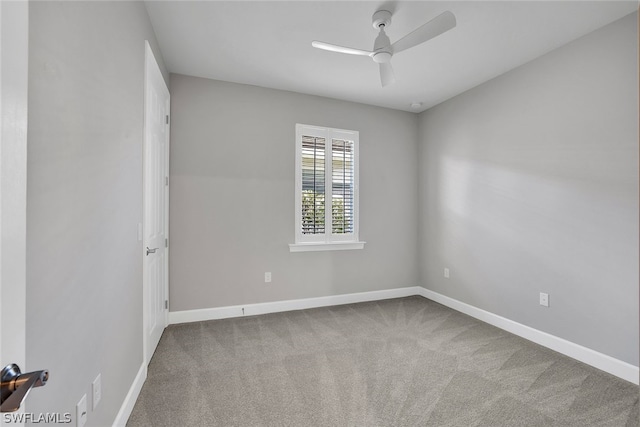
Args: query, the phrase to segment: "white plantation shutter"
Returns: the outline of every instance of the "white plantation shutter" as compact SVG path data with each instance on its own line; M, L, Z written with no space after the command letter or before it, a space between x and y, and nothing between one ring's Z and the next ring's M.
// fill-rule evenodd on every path
M354 141L338 139L332 139L332 205L332 234L349 234L354 232Z
M326 145L325 138L302 135L302 207L302 234L325 234L325 159Z
M357 172L358 158L358 132L303 125L296 125L296 243L313 243L358 242L358 201Z

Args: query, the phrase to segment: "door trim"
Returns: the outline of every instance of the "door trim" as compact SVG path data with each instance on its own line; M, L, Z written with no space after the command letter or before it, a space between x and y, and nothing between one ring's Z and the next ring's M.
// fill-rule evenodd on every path
M14 2L0 2L0 50L2 54L0 60L0 186L0 291L2 295L0 299L0 363L4 366L10 363L17 363L23 371L27 369L26 362L26 216L28 84L28 4L25 0Z

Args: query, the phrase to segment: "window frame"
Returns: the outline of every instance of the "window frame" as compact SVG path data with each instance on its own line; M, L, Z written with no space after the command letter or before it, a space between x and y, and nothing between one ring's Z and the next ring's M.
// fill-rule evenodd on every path
M295 243L289 245L292 252L354 249L362 249L365 242L359 241L359 132L355 131L301 124L296 124L295 177ZM302 234L302 136L325 138L325 165L324 169L325 175L325 215L324 234ZM354 148L353 159L353 232L345 234L334 234L331 211L333 196L332 186L333 182L332 176L333 158L332 154L333 140L344 140L353 141Z

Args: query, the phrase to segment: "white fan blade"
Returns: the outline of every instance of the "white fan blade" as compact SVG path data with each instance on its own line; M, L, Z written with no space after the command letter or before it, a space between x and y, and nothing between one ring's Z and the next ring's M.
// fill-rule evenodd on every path
M318 41L313 41L312 44L313 47L329 51L348 54L366 56L370 56L373 52L363 50L346 47L340 46Z
M380 76L381 80L382 86L385 87L395 82L395 78L392 66L388 61L384 63L379 63Z
M401 39L392 44L393 53L397 53L410 48L427 41L455 27L456 25L456 17L449 11L444 12L407 35Z

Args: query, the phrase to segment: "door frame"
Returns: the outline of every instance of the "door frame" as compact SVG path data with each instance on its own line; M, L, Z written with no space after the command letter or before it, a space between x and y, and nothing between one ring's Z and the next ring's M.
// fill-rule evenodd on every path
M0 324L0 363L3 367L10 363L17 363L23 372L27 369L26 362L26 208L27 156L28 60L28 1L0 2L0 109L1 126L0 133Z
M146 157L147 137L149 133L147 127L147 88L149 67L159 67L149 43L146 39L145 42L145 47L144 108L144 113L143 160L142 159L143 171L142 190L143 194L142 203L142 210L143 216L140 230L140 234L142 243L141 251L143 270L143 362L146 367L148 365L153 355L153 350L150 350L148 331L149 319L150 315L148 298L149 294L148 274L146 264L146 257L147 257L145 244L146 228L146 217L145 212L148 195L146 189ZM165 163L167 174L167 182L165 186L165 235L168 239L169 231L169 187L168 182L169 164L170 142L170 124L167 122L167 137L165 155ZM169 284L168 268L169 262L169 245L165 246L165 281L164 286L166 303L164 313L164 329L168 324Z

